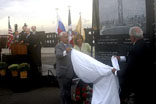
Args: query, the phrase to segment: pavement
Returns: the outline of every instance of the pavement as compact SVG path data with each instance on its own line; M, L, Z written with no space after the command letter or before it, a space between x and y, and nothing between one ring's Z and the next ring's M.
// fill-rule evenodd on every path
M42 48L41 52L42 62L42 66L41 70L42 74L42 77L33 81L27 80L17 81L11 80L9 83L11 84L8 84L8 81L5 82L4 81L0 81L0 82L4 82L3 83L0 84L0 104L58 104L60 103L59 96L59 91L60 91L58 86L56 80L54 80L55 76L56 76L54 67L53 66L55 62L55 59L54 48ZM9 53L9 51L8 49L4 49L3 48L2 53ZM51 72L48 77L48 71ZM16 84L18 85L15 85Z
M1 88L0 91L0 104L58 104L60 103L59 96L59 89L55 87L50 86L52 87L43 87L34 89L26 92L16 93L9 89ZM4 92L1 92L2 91Z

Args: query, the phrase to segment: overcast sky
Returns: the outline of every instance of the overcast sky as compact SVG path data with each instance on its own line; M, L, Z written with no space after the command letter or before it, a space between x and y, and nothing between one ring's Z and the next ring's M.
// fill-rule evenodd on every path
M118 18L118 0L99 0L100 14L100 20L101 22L107 20L119 19ZM145 2L145 0L122 0L123 4L123 14L124 18L127 17L132 17L136 15L142 15L142 14L146 15Z
M11 25L13 30L14 30L14 24L18 24L18 28L20 32L21 30L21 29L25 22L28 24L28 27L31 27L32 25L36 25L38 30L42 31L51 32L55 32L56 30L57 19L56 12L56 8L59 8L58 13L60 17L67 29L68 21L68 7L70 4L71 12L71 16L73 28L74 30L79 18L79 13L81 12L82 21L84 25L84 27L91 27L92 15L92 0L0 0L0 34L7 34L8 26L8 16L10 16Z

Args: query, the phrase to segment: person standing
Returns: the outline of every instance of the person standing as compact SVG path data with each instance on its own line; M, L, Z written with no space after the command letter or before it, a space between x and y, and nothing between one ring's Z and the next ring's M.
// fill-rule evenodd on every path
M74 42L75 46L74 44L74 49L78 50L90 56L91 54L91 47L88 43L84 43L83 40L83 39L82 35L79 34L75 35L74 39L75 37Z
M19 38L20 36L18 31L15 31L14 33L13 42L18 43L19 42Z
M151 65L149 49L148 45L146 43L143 38L143 30L139 27L135 26L130 28L129 33L130 39L133 45L130 51L129 52L127 57L123 56L116 56L118 60L122 61L126 61L127 62L127 66L123 73L121 77L122 77L123 84L121 86L121 92L120 97L121 95L121 100L124 99L124 102L126 97L133 93L134 95L134 104L150 104L148 100L148 102L146 102L148 98L149 94L146 94L150 91L149 90L147 86L150 86L150 84L149 82L151 81L150 76L151 69ZM119 70L117 73L117 75L121 75Z
M0 47L0 62L1 60L1 55L2 49L0 45Z
M87 102L90 104L91 103L92 93L92 86L94 85L86 83L81 80L78 80L78 84L75 91L75 98L72 98L75 100L75 104L83 104ZM83 53L84 53L90 56L91 54L91 47L88 43L84 43L83 40L83 39L82 35L79 34L75 35L74 40L74 45L75 43L74 48L75 49L82 52ZM77 99L78 98L80 99Z
M0 44L0 61L1 61L1 52L2 52L2 47L1 44ZM1 39L0 39L0 43L1 43ZM1 38L1 37L0 37Z
M32 32L32 34L34 38L33 41L34 39L34 53L35 57L34 55L35 59L35 63L37 66L39 71L39 69L40 69L42 64L41 63L41 49L40 38L38 32L36 30L36 26L32 26L31 28Z
M20 43L24 43L25 39L26 41L26 35L27 37L26 32L27 27L25 26L22 27L23 31L20 32L20 34L19 39Z
M38 77L38 71L36 63L36 59L35 55L36 55L35 51L36 43L35 45L35 40L33 39L35 39L33 34L31 33L29 28L27 28L25 34L26 32L26 40L24 42L27 46L28 60L29 58L30 67L31 71L30 69L30 75L32 79L37 79Z
M71 102L71 87L73 75L74 75L73 68L71 61L71 51L72 45L68 43L68 34L65 32L61 32L59 36L60 40L60 42L56 45L55 49L56 59L56 74L60 88L61 104L71 104L72 100Z

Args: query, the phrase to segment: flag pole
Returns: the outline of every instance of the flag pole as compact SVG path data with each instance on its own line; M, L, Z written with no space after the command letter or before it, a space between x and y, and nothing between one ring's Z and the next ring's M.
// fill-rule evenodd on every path
M8 16L8 33L9 35L9 30L10 20L10 16Z
M58 14L58 10L60 9L56 8L56 14L57 18L56 31L57 35L59 33L57 32L58 26L58 22L59 21L58 17L59 19Z
M10 16L8 16L8 33L9 35L10 23ZM9 55L11 52L10 47L9 49ZM9 37L8 36L8 38L9 38Z
M82 28L81 24L82 26L81 21L81 12L79 13L80 17L80 35L82 35L81 32L81 26Z
M68 7L68 8L70 12L70 6L71 8L70 4Z
M57 20L58 22L58 11L59 9L57 7L56 10Z
M68 6L68 13L69 11L68 18L68 31L70 34L70 28L69 30L70 26L69 28L70 24L70 6Z
M71 35L72 31L72 27L71 16L70 7L72 6L68 6L69 11L68 18L68 30L70 33Z
M68 6L68 12L69 10L68 19L68 31L70 31L71 20L70 11L70 6Z

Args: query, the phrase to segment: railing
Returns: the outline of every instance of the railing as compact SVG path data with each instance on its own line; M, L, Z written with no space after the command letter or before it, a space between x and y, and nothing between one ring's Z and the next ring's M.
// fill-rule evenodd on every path
M8 35L0 35L0 48L6 48L7 47L7 43Z
M39 31L37 35L38 35L37 40L39 40L42 45L42 47L55 47L55 46L57 43L58 42L57 35L56 33L46 33L43 31ZM0 48L7 48L7 45L8 35L0 35Z
M55 47L55 46L57 43L58 42L57 35L56 33L46 33L46 35L45 33L46 37L44 41L44 47Z

